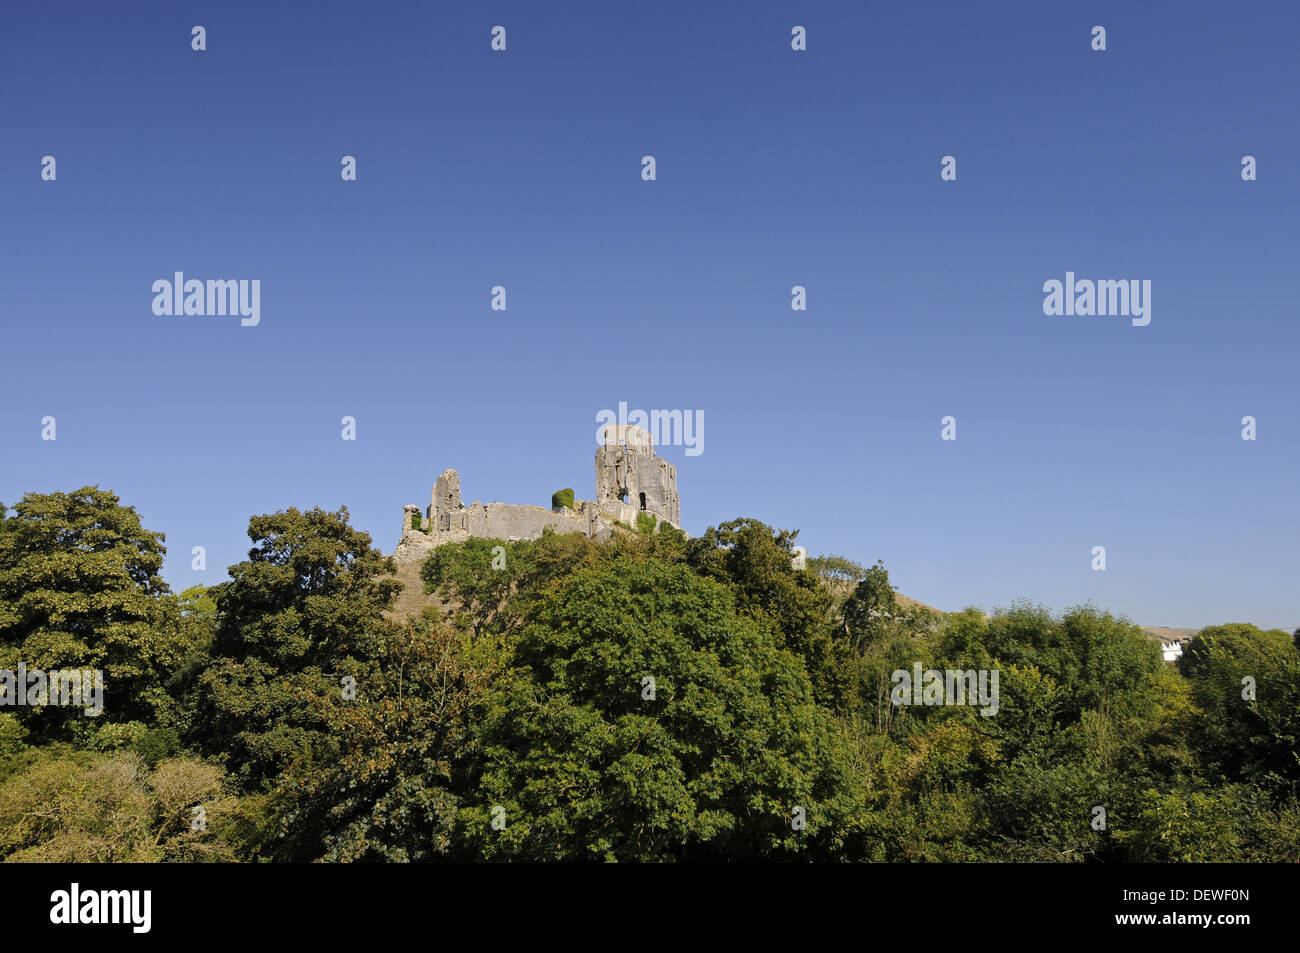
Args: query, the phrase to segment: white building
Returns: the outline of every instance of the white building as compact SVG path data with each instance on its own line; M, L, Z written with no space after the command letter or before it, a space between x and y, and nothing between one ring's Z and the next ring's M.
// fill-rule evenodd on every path
M1188 643L1195 635L1198 630L1190 629L1176 629L1161 627L1142 626L1143 631L1151 638L1159 641L1161 648L1162 659L1166 662L1176 662L1181 656Z

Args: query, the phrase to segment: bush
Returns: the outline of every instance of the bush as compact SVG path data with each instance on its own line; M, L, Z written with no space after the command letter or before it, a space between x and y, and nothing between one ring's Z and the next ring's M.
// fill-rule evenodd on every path
M573 488L565 488L552 494L551 501L552 508L561 507L574 508L575 498Z

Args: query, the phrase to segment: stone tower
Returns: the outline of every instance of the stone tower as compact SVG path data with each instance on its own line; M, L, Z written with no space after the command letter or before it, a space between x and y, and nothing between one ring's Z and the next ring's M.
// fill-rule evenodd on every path
M674 525L679 525L679 502L676 479L676 467L654 453L651 435L640 428L629 425L609 425L604 428L603 445L598 448L595 459L596 477L596 503L627 504L637 511L656 515Z
M434 532L446 532L453 528L453 519L463 508L461 497L459 476L455 470L448 469L440 475L431 492L431 504L427 512L431 522L430 529Z

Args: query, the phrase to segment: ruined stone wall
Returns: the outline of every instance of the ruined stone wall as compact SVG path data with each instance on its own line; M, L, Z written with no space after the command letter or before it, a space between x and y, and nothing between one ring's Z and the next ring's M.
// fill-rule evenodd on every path
M579 533L601 541L613 536L616 521L635 528L639 513L648 513L677 526L680 517L676 483L676 468L654 454L650 435L636 426L606 427L606 443L596 451L596 501L575 501L575 508L559 507L548 509L537 506L496 503L463 505L458 473L450 468L441 474L434 485L421 529L412 529L412 518L420 509L410 504L404 508L403 536L393 556L399 563L422 561L435 546L475 538L490 538L511 541L539 538L547 527L559 533Z

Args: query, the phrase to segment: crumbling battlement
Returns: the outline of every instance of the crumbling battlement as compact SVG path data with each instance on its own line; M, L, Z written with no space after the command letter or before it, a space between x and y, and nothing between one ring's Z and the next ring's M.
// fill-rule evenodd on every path
M417 505L404 506L403 535L393 556L400 563L422 561L435 546L475 538L495 538L510 541L539 538L547 527L559 533L581 533L593 539L604 540L613 535L616 522L635 527L639 513L650 514L677 527L680 519L675 467L655 454L650 433L630 425L608 425L604 430L604 442L596 452L596 500L575 502L573 508L558 505L548 509L538 506L497 503L463 505L458 474L453 468L443 471L431 490L431 502L421 518ZM418 530L413 524L416 517L420 522Z

